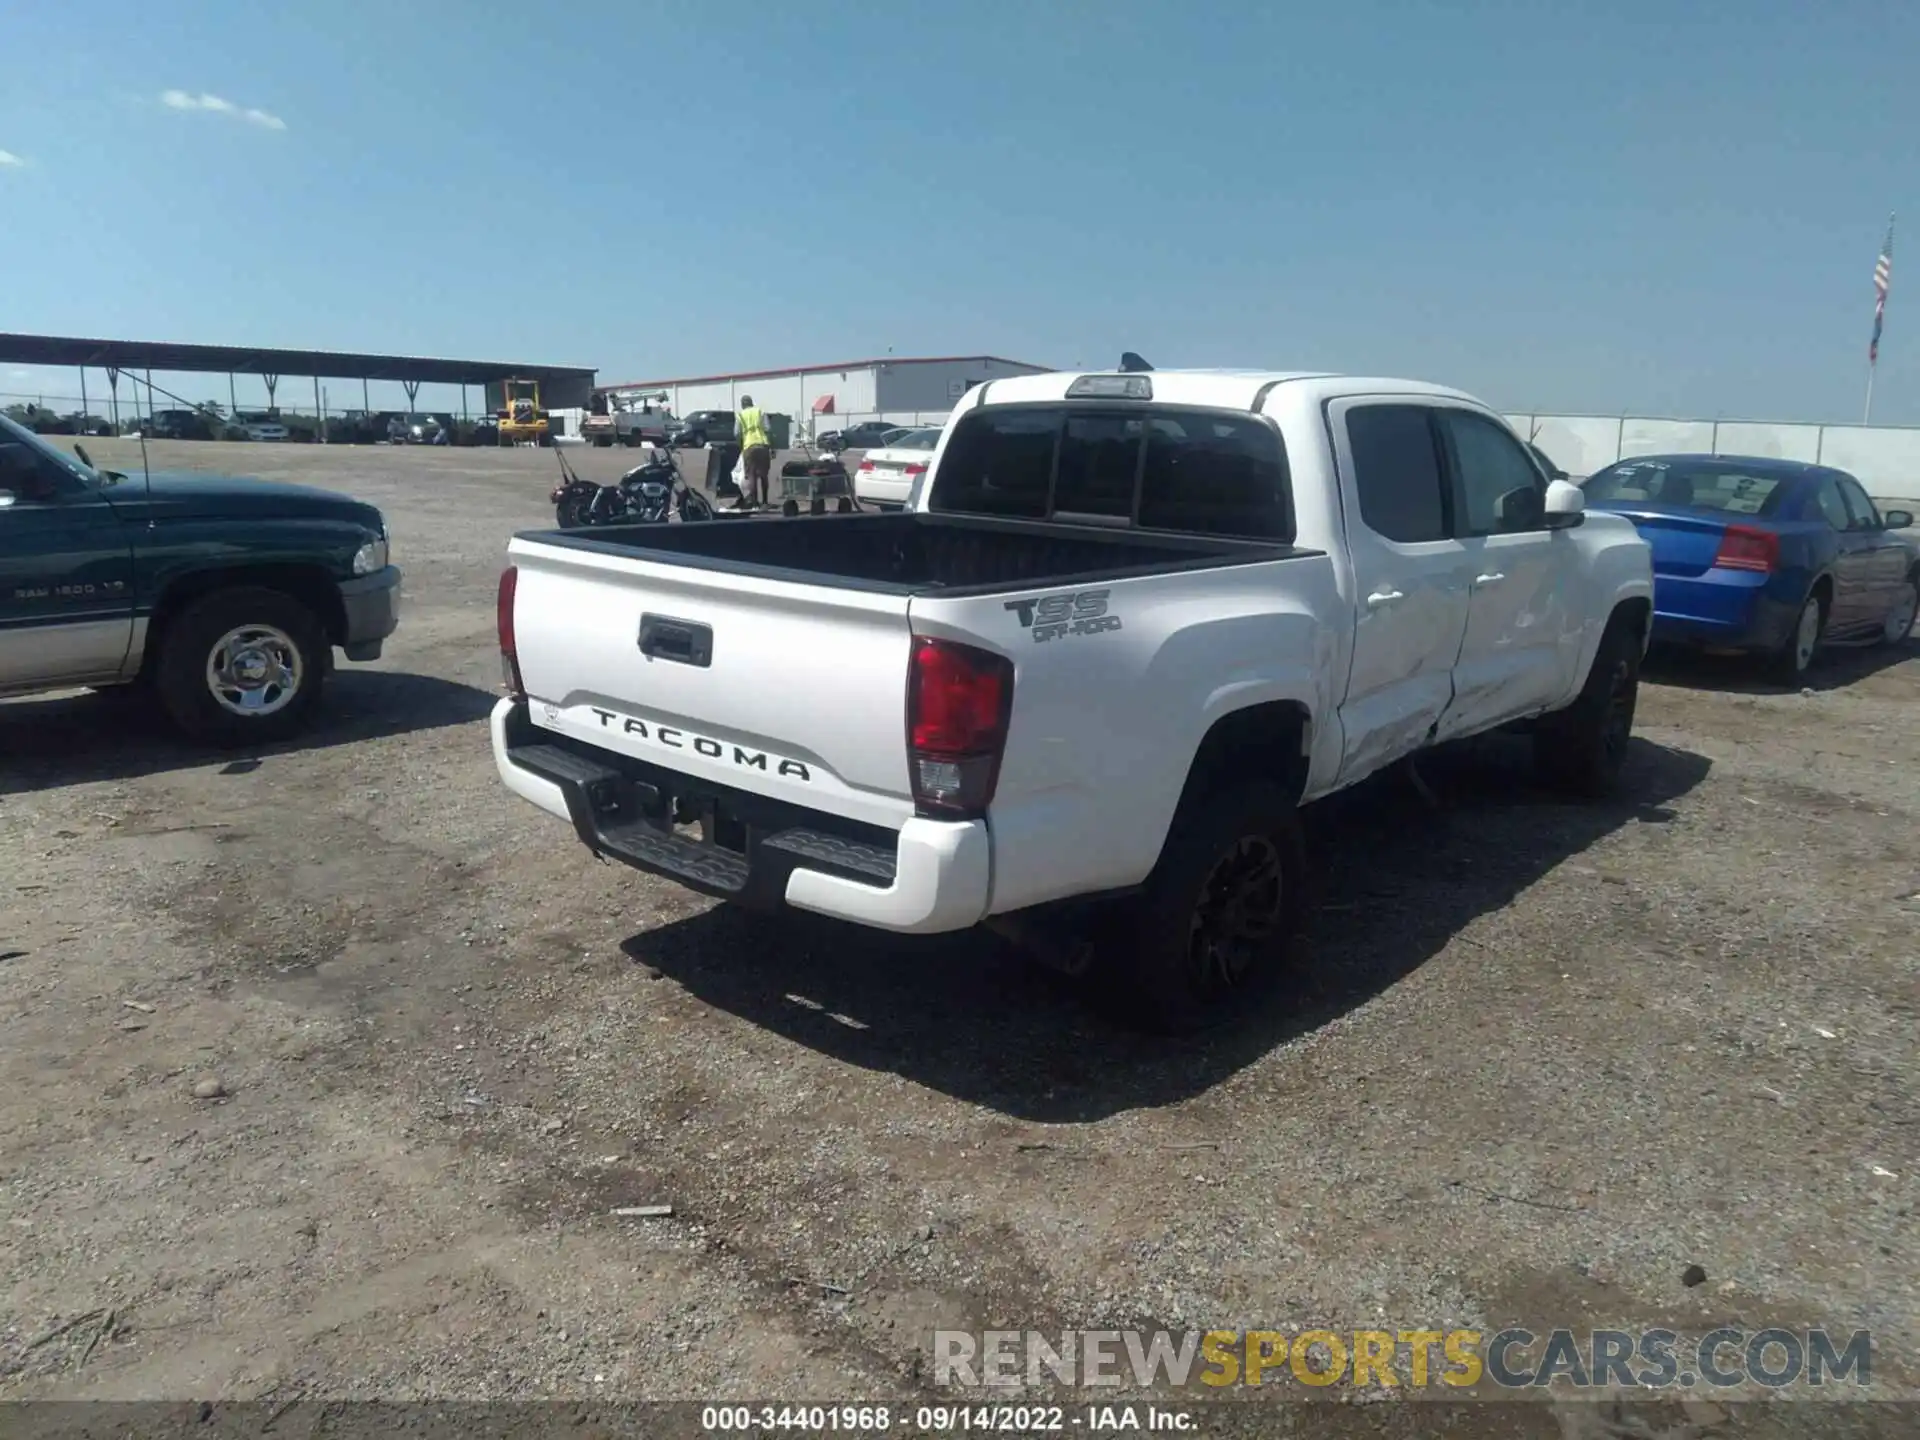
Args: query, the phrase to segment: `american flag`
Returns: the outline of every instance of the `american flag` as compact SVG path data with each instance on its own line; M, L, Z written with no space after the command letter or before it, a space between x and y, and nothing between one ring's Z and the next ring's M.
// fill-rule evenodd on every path
M1869 350L1870 365L1877 364L1878 345L1882 335L1885 305L1890 286L1893 240L1893 226L1891 218L1888 231L1874 270L1874 282L1876 293L1875 316Z

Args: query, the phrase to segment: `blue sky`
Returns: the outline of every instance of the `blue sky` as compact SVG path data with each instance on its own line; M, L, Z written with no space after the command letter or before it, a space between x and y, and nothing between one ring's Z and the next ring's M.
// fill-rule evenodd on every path
M427 353L595 366L611 381L882 355L993 353L1055 365L1110 364L1128 347L1161 365L1324 366L1458 383L1502 408L1848 421L1860 418L1876 256L1890 210L1910 216L1909 260L1897 253L1873 419L1920 425L1920 7L1907 0L1785 0L1267 4L1246 0L1007 0L530 6L524 3L73 0L7 7L0 28L8 72L0 102L1 330ZM0 366L0 392L75 394L76 378ZM225 380L192 379L186 394L224 398ZM310 388L285 382L279 398L310 404Z

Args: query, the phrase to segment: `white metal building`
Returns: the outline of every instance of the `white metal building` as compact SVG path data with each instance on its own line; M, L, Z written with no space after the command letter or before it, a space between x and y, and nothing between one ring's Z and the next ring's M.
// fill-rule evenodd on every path
M1007 376L1042 373L1052 368L989 356L931 358L878 358L776 370L622 383L597 387L600 392L617 396L666 393L668 410L681 418L699 410L737 410L741 395L750 396L762 412L793 416L795 434L819 433L878 418L900 424L941 422L967 390L986 381Z

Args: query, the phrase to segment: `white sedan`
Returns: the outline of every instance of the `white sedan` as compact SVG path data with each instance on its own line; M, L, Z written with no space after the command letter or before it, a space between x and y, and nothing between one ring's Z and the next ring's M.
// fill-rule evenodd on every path
M855 497L860 501L888 508L904 507L910 497L914 484L927 471L930 459L941 433L940 427L909 430L882 448L867 451L859 463L854 479Z
M246 424L245 429L248 440L256 442L284 442L290 439L290 431L286 425L276 422L254 422Z

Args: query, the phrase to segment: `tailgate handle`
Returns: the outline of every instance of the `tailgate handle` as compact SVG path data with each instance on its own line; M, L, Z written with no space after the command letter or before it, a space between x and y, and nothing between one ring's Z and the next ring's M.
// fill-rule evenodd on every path
M712 657L712 627L701 623L648 613L642 615L638 640L639 651L647 657L706 668L710 666Z

